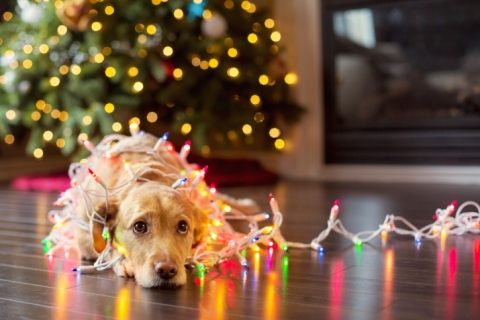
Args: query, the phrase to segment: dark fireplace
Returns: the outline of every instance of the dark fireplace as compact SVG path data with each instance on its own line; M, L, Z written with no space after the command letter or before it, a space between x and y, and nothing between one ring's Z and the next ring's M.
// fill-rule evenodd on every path
M480 2L463 0L447 1L400 1L324 0L322 10L326 145L326 163L343 164L480 165Z

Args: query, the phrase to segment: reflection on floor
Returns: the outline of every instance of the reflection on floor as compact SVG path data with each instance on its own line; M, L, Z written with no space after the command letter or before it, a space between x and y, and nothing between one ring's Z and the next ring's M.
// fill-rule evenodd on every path
M326 252L321 254L312 251L291 249L289 254L277 249L261 247L259 252L249 251L245 252L251 270L246 270L235 261L227 261L201 278L195 273L190 275L187 285L179 289L143 289L130 279L117 278L112 272L78 275L69 271L79 263L75 249L59 253L53 257L44 257L40 243L51 227L45 218L57 194L20 192L2 188L0 194L0 319L7 319L98 319L102 318L135 319L165 318L236 319L250 318L267 319L317 319L325 317L332 319L393 319L480 318L479 300L480 272L480 237L472 235L444 237L417 245L412 238L393 235L378 238L362 247L356 247L339 235L333 234L323 243ZM476 187L424 185L349 184L345 183L325 184L284 182L272 187L230 188L222 191L238 197L252 197L268 211L268 192L275 191L284 217L283 233L288 240L308 242L326 226L331 203L338 197L342 202L341 218L346 228L353 232L377 228L387 214L403 215L418 226L430 223L436 207L446 207L454 198L460 202L479 199Z

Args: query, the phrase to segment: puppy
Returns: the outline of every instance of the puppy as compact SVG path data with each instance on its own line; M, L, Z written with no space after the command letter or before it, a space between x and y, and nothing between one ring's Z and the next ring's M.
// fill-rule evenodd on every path
M94 171L109 190L107 201L104 195L105 191L97 181L83 170L82 189L88 190L90 202L84 201L76 205L76 215L90 224L90 233L77 225L75 232L75 239L82 258L90 260L96 259L108 244L102 237L104 225L88 216L94 209L97 215L104 220L114 247L108 258L113 260L123 254L125 258L116 264L113 269L118 276L135 277L137 282L144 287L175 287L185 284L186 280L185 262L195 244L200 242L206 235L209 221L208 214L196 206L190 199L190 190L185 188L172 189L172 184L180 178L180 171L184 169L179 160L163 147L157 153L157 158L153 154L133 152L123 152L111 158L103 158L96 162L91 159L91 163L97 163L89 169ZM132 149L145 146L151 148L156 144L157 138L147 134L141 137L137 136L121 139L110 151ZM235 199L220 195L226 203L247 213L256 213L260 211L255 203ZM131 182L132 176L125 168L122 160L127 160L137 178Z

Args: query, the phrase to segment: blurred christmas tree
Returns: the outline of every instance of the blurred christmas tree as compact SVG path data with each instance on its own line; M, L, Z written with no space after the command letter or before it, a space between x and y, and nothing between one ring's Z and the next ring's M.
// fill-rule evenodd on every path
M18 133L30 128L30 134L27 152L41 157L46 144L53 143L67 155L76 149L79 133L95 140L108 133L127 131L129 125L136 126L142 120L142 127L148 130L171 125L173 132L191 136L195 147L207 154L212 146L224 148L246 145L283 148L280 132L276 127L279 123L291 123L298 120L302 110L289 98L289 85L296 83L296 75L288 73L280 56L277 44L281 37L265 10L259 10L250 1L233 0L18 0L15 14L5 11L0 28L0 133L7 143L12 143Z

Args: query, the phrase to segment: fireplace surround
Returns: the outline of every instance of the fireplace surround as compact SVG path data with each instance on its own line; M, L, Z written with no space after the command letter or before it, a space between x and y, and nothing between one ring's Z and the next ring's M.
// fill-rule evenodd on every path
M480 165L480 31L480 2L463 0L458 1L432 0L407 1L325 0L322 4L322 32L325 128L325 163L331 164L442 165Z

